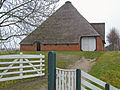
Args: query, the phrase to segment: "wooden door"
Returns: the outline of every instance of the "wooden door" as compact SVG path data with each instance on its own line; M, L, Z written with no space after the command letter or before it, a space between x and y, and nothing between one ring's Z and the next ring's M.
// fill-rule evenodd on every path
M40 51L40 44L41 43L37 42L37 51Z

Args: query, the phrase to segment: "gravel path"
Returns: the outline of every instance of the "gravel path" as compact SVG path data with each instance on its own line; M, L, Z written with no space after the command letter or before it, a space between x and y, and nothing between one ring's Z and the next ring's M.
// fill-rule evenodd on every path
M80 61L79 59L74 65L69 65L68 68L75 69L80 69L86 72L89 72L92 67L95 63L96 62L92 62L97 59L87 59L84 57L82 57Z

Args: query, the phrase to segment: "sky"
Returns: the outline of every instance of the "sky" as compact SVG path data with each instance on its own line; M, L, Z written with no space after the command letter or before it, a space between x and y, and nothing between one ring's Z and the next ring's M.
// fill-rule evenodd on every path
M56 8L58 8L63 5L66 1L71 1L71 2L75 8L79 11L79 13L91 23L105 23L105 35L107 35L110 31L112 28L116 28L119 34L120 32L120 0L60 0L59 4L58 2L59 6ZM106 44L107 42L106 46L108 44L107 39L106 37Z

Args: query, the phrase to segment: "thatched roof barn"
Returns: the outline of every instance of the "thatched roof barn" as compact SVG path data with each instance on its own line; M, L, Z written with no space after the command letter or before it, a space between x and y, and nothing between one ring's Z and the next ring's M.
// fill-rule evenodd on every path
M25 38L21 41L20 46L20 50L23 51L36 51L53 50L51 51L63 50L70 51L68 50L78 51L82 50L83 51L102 51L104 50L105 32L105 23L89 23L77 10L71 3L71 2L68 1L54 13L45 21L37 28Z

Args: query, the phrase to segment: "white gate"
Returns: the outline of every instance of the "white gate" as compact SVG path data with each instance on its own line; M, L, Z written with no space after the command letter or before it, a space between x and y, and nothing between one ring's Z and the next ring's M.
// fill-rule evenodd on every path
M56 68L56 90L79 90L77 89L76 88L76 78L77 80L76 75L76 69L64 69ZM102 89L109 90L118 90L118 89L111 85L109 85L109 89L105 89L106 87L106 85L107 83L100 80L81 70L81 74L80 72L81 76L80 78L81 84L81 90L87 90L88 87L90 90L104 90ZM99 87L100 86L102 87Z
M42 76L46 74L42 72L46 69L44 69L42 68L46 65L43 64L44 60L43 59L45 56L41 54L39 55L30 55L19 53L21 54L15 55L0 55L0 59L4 59L4 62L0 62L0 81L14 80L17 79L29 78L31 77ZM9 61L7 63L6 59L8 60L9 59L13 59L12 63L11 61Z
M56 68L56 90L76 90L76 69L64 69Z

